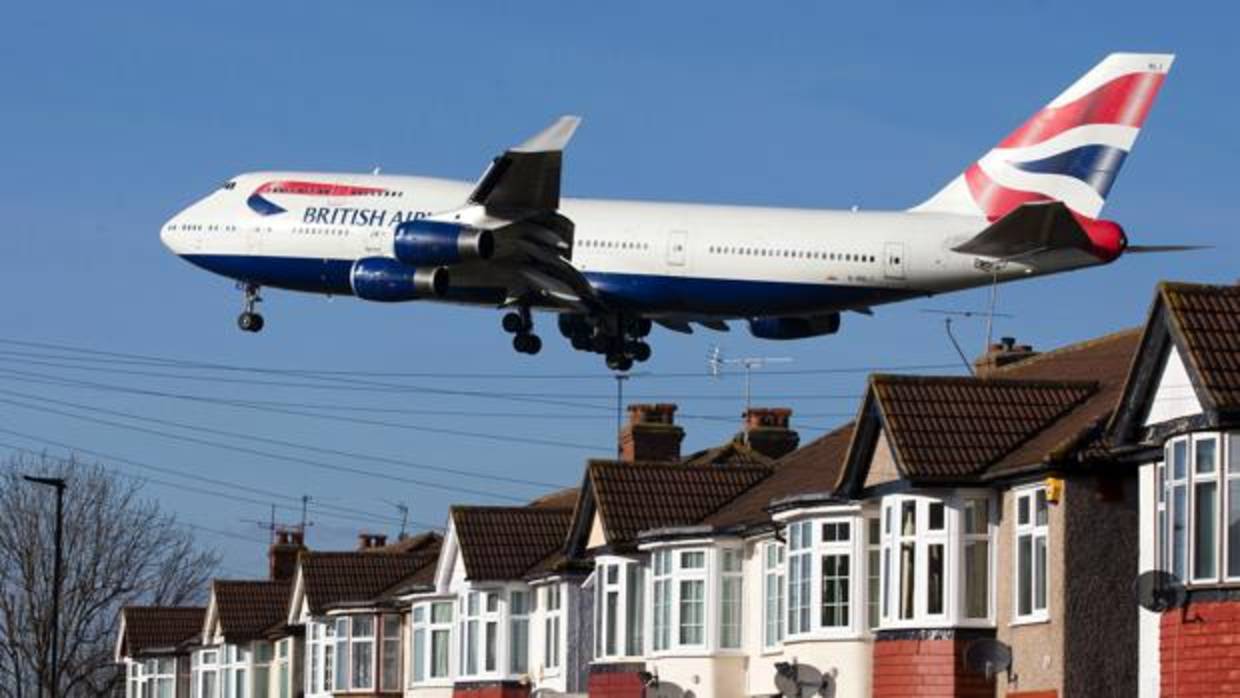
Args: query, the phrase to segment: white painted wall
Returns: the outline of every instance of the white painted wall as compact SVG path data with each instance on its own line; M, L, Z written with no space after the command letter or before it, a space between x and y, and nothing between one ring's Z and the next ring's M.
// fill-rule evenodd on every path
M1160 377L1144 423L1146 426L1160 423L1183 417L1200 414L1203 410L1194 390L1182 359L1176 347L1172 346L1163 365Z

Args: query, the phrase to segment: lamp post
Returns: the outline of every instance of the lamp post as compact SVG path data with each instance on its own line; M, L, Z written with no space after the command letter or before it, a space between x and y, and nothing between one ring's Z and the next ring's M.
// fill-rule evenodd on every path
M51 645L51 679L48 686L50 698L57 698L59 669L59 611L61 591L62 561L63 497L67 482L62 478L39 477L26 475L24 479L32 483L53 487L56 489L56 517L54 545L53 593L51 619L52 636Z

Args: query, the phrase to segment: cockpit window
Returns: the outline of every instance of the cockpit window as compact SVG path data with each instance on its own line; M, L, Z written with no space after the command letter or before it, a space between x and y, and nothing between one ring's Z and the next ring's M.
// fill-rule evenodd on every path
M236 181L228 181L221 186L221 189L228 190L233 190L236 185Z

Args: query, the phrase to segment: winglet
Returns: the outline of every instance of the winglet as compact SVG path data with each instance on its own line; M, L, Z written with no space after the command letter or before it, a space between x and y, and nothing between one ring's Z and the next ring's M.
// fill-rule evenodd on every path
M512 151L529 153L562 151L581 122L581 118L573 115L565 115L556 120L552 125L512 149Z

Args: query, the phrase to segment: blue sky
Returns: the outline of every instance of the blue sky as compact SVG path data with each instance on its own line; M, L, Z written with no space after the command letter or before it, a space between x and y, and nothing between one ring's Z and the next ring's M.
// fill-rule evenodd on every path
M1179 58L1105 211L1138 243L1195 242L1216 246L1207 253L1125 258L1110 267L1002 287L997 331L1045 348L1140 323L1158 279L1235 281L1237 121L1235 10L1232 6L1053 2L865 3L226 3L140 2L60 8L25 2L8 9L0 36L0 206L5 224L0 282L0 420L0 443L65 455L67 445L126 459L103 459L122 472L154 478L147 491L187 522L247 539L202 533L225 552L226 573L261 573L264 504L312 495L312 545L346 547L360 528L394 532L395 503L406 503L415 521L441 525L450 502L502 502L535 496L540 488L498 478L575 485L585 458L614 450L613 384L597 357L574 353L547 327L548 348L536 359L513 354L495 311L412 304L396 307L270 291L263 334L245 336L233 327L240 300L232 286L171 257L157 241L160 223L234 173L260 168L395 172L474 178L493 154L567 112L586 119L568 152L563 189L568 195L822 207L903 208L929 195L1109 51L1175 51ZM943 365L957 360L933 308L978 309L986 293L973 291L846 316L840 335L796 343L763 343L737 331L684 337L657 330L650 376L629 381L630 394L681 403L688 451L721 442L737 429L743 385L737 376L706 377L705 356L716 343L726 355L791 357L785 370ZM864 372L776 374L755 381L758 403L790 406L806 440L847 419L864 385ZM361 372L367 375L232 372L63 351L14 342L35 342L230 366ZM248 493L140 469L136 462L264 491ZM961 319L955 327L970 356L983 346L981 321ZM510 440L427 432L425 428L497 434ZM377 472L377 476L316 468L305 461ZM469 471L472 476L412 468L408 463ZM308 417L305 413L346 415L354 422ZM437 489L409 479L478 492Z

